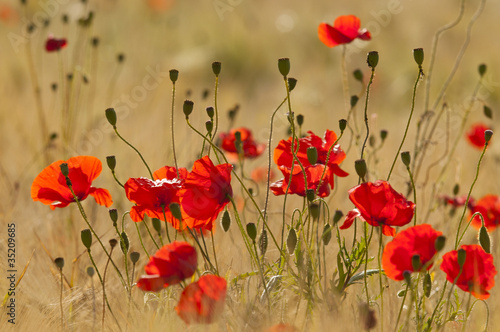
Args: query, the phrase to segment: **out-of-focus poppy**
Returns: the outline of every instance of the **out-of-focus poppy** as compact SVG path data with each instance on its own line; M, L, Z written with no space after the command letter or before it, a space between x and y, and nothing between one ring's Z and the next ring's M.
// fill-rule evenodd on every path
M415 271L412 261L413 256L418 255L420 259L420 267L425 267L428 271L432 266L432 260L437 252L435 245L436 240L442 233L433 229L429 224L422 224L404 230L399 233L385 246L382 258L382 265L387 276L394 280L404 280L403 274L405 271L414 272L420 272L421 269Z
M371 38L370 32L366 29L360 29L360 19L353 15L344 15L336 18L333 26L325 23L321 23L318 28L318 32L319 38L326 46L331 47L352 42L354 39L359 38L363 40L370 40Z
M251 131L244 127L233 129L226 133L220 133L221 147L224 151L228 152L232 159L237 160L238 156L238 151L235 145L236 139L235 135L238 131L241 136L241 141L242 145L243 155L246 158L255 158L259 156L264 152L266 145L262 143L258 143L254 141Z
M265 332L298 332L299 330L294 326L290 324L282 323L278 324L277 324L265 330Z
M263 182L267 181L268 175L268 167L266 166L261 166L259 167L255 167L251 172L251 179L255 181L256 182ZM271 181L273 180L275 176L274 172L271 168L270 170L270 177L269 177Z
M447 195L440 196L445 205L449 205L454 208L461 207L459 206L464 206L467 202L467 196L465 195L453 197L451 197ZM468 207L471 208L475 205L475 201L473 197L469 197Z
M147 0L147 2L150 8L155 11L158 12L164 12L171 8L174 4L175 1L173 0Z
M86 199L88 195L92 195L98 204L108 207L112 204L112 199L108 190L100 188L96 188L92 186L92 181L98 177L102 170L102 164L100 160L92 156L78 156L65 161L60 160L52 163L43 170L34 180L31 189L31 196L34 201L39 201L49 206L53 211L56 207L60 208L65 207L71 203L75 202L73 194L67 185L66 180L60 169L60 165L64 163L68 164L69 178L71 180L72 188L79 201Z
M461 274L458 259L458 251L454 250L445 254L440 269L446 273L447 279L450 283L454 283L457 278L456 286L464 291L469 292L475 297L479 299L487 299L490 295L488 291L495 285L494 277L497 273L493 261L493 256L485 252L480 245L462 245L461 249L465 250L466 256Z
M357 216L374 227L382 226L382 231L384 235L393 236L397 233L391 226L403 226L409 223L413 217L415 204L407 199L402 195L394 190L387 181L379 180L373 183L369 182L363 183L349 190L349 199L353 202L357 209L349 212L343 224L339 229L346 229L350 227Z
M150 259L148 263L145 267L145 271L147 275L141 276L136 285L144 291L151 291L156 292L168 286L179 283L183 280L192 276L196 270L197 264L197 254L195 248L188 243L175 241L160 248Z
M500 225L500 197L492 194L488 194L480 199L476 202L472 204L471 209L471 217L473 213L480 212L484 219L485 227L490 231L494 229ZM479 216L475 216L471 224L478 229L483 225Z
M47 52L51 52L58 51L63 48L66 47L67 43L66 39L57 39L51 36L50 35L46 42L45 47L45 48Z
M469 142L473 147L478 149L481 150L484 148L485 142L485 136L484 138L485 131L491 129L482 123L476 123L471 126L469 130L466 134L466 136ZM490 145L491 143L491 139L489 143Z
M288 190L288 194L296 194L300 196L306 196L306 189L313 189L315 192L320 184L318 195L321 197L327 197L330 193L330 189L328 181L328 171L325 172L325 166L320 164L314 164L316 165L305 166L304 168L307 180L307 188L305 188L305 184L304 175L300 166L296 165L293 170L292 179ZM283 166L279 166L284 176L284 179L279 180L271 184L270 188L274 195L284 195L290 180L290 168Z
M183 220L190 228L198 228L213 229L214 221L218 215L230 201L230 197L232 197L231 177L232 165L228 164L214 165L208 156L204 157L194 162L192 170L187 176L184 182L183 187L179 192L180 202L182 208Z
M227 288L227 283L225 279L214 275L204 275L196 282L189 284L183 291L176 309L177 313L182 320L187 324L199 323L204 324L209 324L213 322L222 314L224 307Z

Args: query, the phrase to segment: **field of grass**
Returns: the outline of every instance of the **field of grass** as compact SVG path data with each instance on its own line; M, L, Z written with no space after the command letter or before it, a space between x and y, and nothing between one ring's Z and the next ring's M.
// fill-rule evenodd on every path
M437 312L429 330L495 331L500 294L494 286L488 300L477 300L459 288L444 292L446 274L439 269L443 254L454 249L457 230L464 231L471 214L463 205L454 209L441 203L443 196L471 195L476 201L488 194L499 195L500 183L496 176L500 160L500 148L494 133L486 150L472 148L464 134L473 123L484 123L495 132L497 127L500 79L500 43L496 42L500 0L426 0L284 1L216 0L205 1L31 0L0 0L0 153L0 257L1 331L65 330L148 331L262 331L284 322L300 331L425 330L425 322ZM148 171L136 152L120 140L104 115L107 108L116 109L118 133L139 150L152 171L174 164L172 137L174 131L177 164L190 170L196 160L209 151L201 137L187 125L182 109L186 98L195 102L189 123L206 135L207 106L218 107L218 134L240 126L250 128L256 141L267 144L263 155L235 167L231 182L238 214L230 203L227 207L233 222L226 233L216 219L213 237L205 236L209 259L218 261L217 271L198 253L198 272L183 283L158 292L145 292L134 286L129 293L104 252L94 237L92 256L101 274L106 270L105 290L109 303L103 320L103 289L98 277L86 274L91 262L79 234L88 227L76 204L54 210L30 197L33 180L48 164L78 156L96 156L104 168L92 185L109 190L130 242L129 252L141 253L132 276L131 260L117 247L112 256L121 273L131 275L131 282L137 282L150 256L158 249L150 217L137 224L125 213L133 207L106 164L106 156L116 156L116 178L123 184L130 178L149 177ZM417 204L416 224L429 224L448 238L444 249L436 256L430 272L432 287L429 297L423 295L424 272L412 274L412 288L404 299L397 294L406 288L406 281L394 281L379 272L379 229L357 219L357 231L339 229L345 217L335 224L332 217L337 209L345 215L354 208L347 192L361 182L385 180L397 156L390 182L393 188ZM321 137L328 128L340 136L339 119L350 119L339 143L347 156L340 166L349 176L335 178L335 186L328 197L316 200L322 214L314 222L306 199L297 195L270 196L266 205L267 180L256 183L248 179L253 168L271 166L275 182L283 176L270 156L280 141L290 138L288 111L305 116L300 131L295 119L296 138L310 130ZM228 282L224 309L214 323L186 325L174 311L183 288L205 272L218 274ZM372 38L328 49L318 38L318 24L349 14L357 15ZM107 210L90 197L81 202L89 221L109 251L108 240L119 239ZM349 253L366 242L366 231L370 239L368 249L358 261L362 264L348 287L339 287L340 263L339 249ZM258 212L266 209L268 233L267 251L247 252L245 225L256 223L260 240L264 223ZM287 88L277 66L279 58L290 58L290 74L298 83L271 123L273 112L287 97ZM415 187L412 191L409 173L397 154L410 114L415 90L414 110L402 151L410 151ZM492 227L488 228L494 263L498 261L500 210L498 200ZM48 36L67 39L67 46L54 53L44 50ZM424 49L423 75L413 89L420 72L411 53L416 47ZM371 85L366 53L377 50L379 58ZM171 68L179 71L174 103L175 125L171 127L172 95ZM478 244L478 229L469 226L460 244ZM298 249L278 245L289 237L290 227L298 232ZM369 171L364 179L357 175L354 162L363 158ZM322 235L324 224L332 226L332 240L325 246ZM222 64L215 96L214 60ZM427 141L416 123L434 134ZM352 73L358 69L364 74L363 83L356 80ZM350 95L360 96L357 105L350 109ZM54 263L59 256L66 262L61 271ZM488 65L483 76L478 73L479 64ZM253 190L254 206L244 188ZM492 117L484 116L485 105L492 110ZM234 108L238 110L232 121L227 114ZM19 283L9 297L11 281ZM15 303L14 316L10 315L9 303ZM244 175L243 187L234 176ZM378 272L365 278L365 269ZM384 235L382 247L393 239ZM371 136L364 147L367 126ZM379 136L384 129L388 134L384 141ZM368 328L372 314L376 322ZM163 241L168 242L163 224ZM186 241L196 245L189 234ZM401 307L401 319L395 324Z

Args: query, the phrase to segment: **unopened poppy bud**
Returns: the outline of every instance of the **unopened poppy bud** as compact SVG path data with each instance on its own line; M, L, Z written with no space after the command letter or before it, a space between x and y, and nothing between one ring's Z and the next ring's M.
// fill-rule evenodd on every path
M324 226L322 235L322 239L324 246L327 246L329 243L331 239L332 235L332 228L327 222Z
M105 115L108 121L114 128L116 127L117 119L116 113L114 109L115 108L109 108L105 110Z
M333 224L336 225L340 220L343 216L343 212L339 210L336 210L334 215L333 218Z
M179 72L175 69L171 69L169 72L170 80L171 80L173 84L174 83L177 81Z
M64 259L63 257L59 257L54 260L55 265L60 269L62 269L64 266Z
M487 230L485 226L484 225L480 228L479 235L479 242L481 246L486 253L491 253L491 242L490 237Z
M68 163L67 165L67 163L63 163L61 164L60 165L60 169L63 176L68 177L69 173Z
M161 220L157 218L152 218L152 223L153 227L158 234L162 233L161 232Z
M213 73L216 75L214 76L219 76L219 75L221 71L221 62L220 62L217 61L212 63L212 67Z
M479 74L481 77L485 74L487 69L487 65L485 64L481 64L478 66L478 70Z
M36 27L33 23L29 23L31 24L28 24L27 28L27 32L28 34L32 34L35 31Z
M111 247L112 248L113 248L117 245L118 241L115 239L111 239L110 238L109 243Z
M414 59L418 66L421 67L422 64L424 59L424 52L422 48L417 48L413 50L413 53Z
M263 255L266 253L268 245L268 240L267 231L264 229L261 233L261 234L258 241L259 245L259 249L262 255Z
M488 143L490 140L493 134L493 131L488 129L488 131L487 129L484 133L485 142Z
M466 250L463 249L459 249L457 252L457 261L459 265L460 268L462 268L465 262L467 253L466 254Z
M291 228L289 231L287 238L287 247L289 254L292 254L294 251L296 247L297 241L297 236L296 232L294 228Z
M129 241L128 236L125 231L120 234L121 237L120 246L123 253L125 254L128 252L130 244Z
M441 251L444 247L446 242L446 237L441 235L436 238L434 245L437 252Z
M288 78L288 84L290 93L295 87L297 82L297 79L293 78Z
M130 253L130 258L133 264L136 264L140 257L140 253L135 251Z
M207 107L206 110L207 114L211 120L212 119L213 119L215 112L214 113L214 108L212 107Z
M359 100L359 97L355 95L352 95L350 99L350 104L351 108L354 108Z
M118 217L117 209L111 209L107 212L109 212L109 215L113 223L113 227L114 225L116 228Z
M125 55L124 53L120 53L117 55L117 59L118 63L123 63L125 59Z
M93 47L98 47L100 40L98 37L94 37L91 39L91 43Z
M247 233L251 240L254 241L255 241L257 234L257 229L255 223L248 223L246 226Z
M401 159L404 165L408 167L410 167L409 166L411 162L411 156L409 151L403 151L405 152L401 152Z
M54 132L49 136L49 140L51 141L55 140L58 136L58 134Z
M237 151L239 153L243 152L242 150L242 146L241 133L240 131L236 131L234 135L235 136L235 140L234 144Z
M383 142L387 137L388 133L388 131L386 130L381 130L380 133L380 137Z
M453 192L453 194L455 197L458 193L460 189L460 187L458 183L454 185Z
M411 272L407 270L406 269L403 273L404 280L405 280L408 285L411 285Z
M289 74L290 68L290 62L289 58L280 58L278 61L278 67L281 74L285 77Z
M431 277L429 273L426 273L424 277L423 284L423 288L424 294L427 298L430 296L432 287L432 281Z
M95 273L95 269L91 266L89 266L88 268L87 266L86 272L89 277L93 277Z
M224 211L221 221L221 225L224 231L226 232L229 230L231 222L230 216L228 210Z
M106 157L106 161L108 166L111 171L115 171L114 170L116 166L116 159L114 155L110 156L108 156Z
M355 161L355 169L358 176L362 179L364 179L367 173L367 168L366 163L364 159L360 159Z
M205 122L206 129L208 133L211 133L213 128L213 121L211 120L209 120Z
M296 118L297 122L298 125L301 126L303 125L304 121L304 116L302 114L298 114Z
M306 197L309 202L312 202L315 198L315 193L314 189L307 189L306 192Z
M339 122L339 128L342 133L345 129L347 125L347 120L345 119L340 119Z
M377 51L372 51L368 53L367 58L367 62L368 66L374 70L378 63L379 59L379 55Z
M313 220L317 220L319 218L320 214L320 208L319 204L315 203L311 203L309 206L309 210L313 219Z
M202 99L204 100L208 98L210 91L208 89L204 89L202 93Z
M484 104L483 111L484 114L487 118L492 119L492 109L489 107L485 105Z
M52 91L55 92L57 91L58 85L57 83L52 83L51 86Z
M422 267L422 263L420 257L421 256L417 254L412 256L412 265L413 271L418 272Z
M185 114L186 118L187 119L192 112L193 110L194 105L193 101L189 100L185 100L183 106L183 113Z
M69 18L68 14L63 14L61 18L63 23L66 24L69 22Z
M318 152L316 147L315 147L312 146L307 148L307 156L308 160L311 165L315 165L318 159Z
M373 148L374 147L376 143L376 139L375 136L371 135L370 134L369 141L369 146Z
M181 206L177 203L171 203L169 206L170 211L174 217L180 221L182 221L182 215L180 207Z
M357 69L353 71L353 75L356 80L360 82L363 82L363 72L359 69Z
M85 247L86 247L89 251L92 244L92 234L90 230L91 229L85 229L81 231L81 240Z

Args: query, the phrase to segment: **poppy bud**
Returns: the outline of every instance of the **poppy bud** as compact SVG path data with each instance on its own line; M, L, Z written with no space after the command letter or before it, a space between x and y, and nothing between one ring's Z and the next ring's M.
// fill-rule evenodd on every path
M63 163L61 164L60 165L60 169L63 176L68 177L69 173L68 163L67 165L67 163Z
M278 67L281 74L285 77L289 74L290 68L290 63L289 58L280 58L278 61Z
M117 224L118 216L117 209L111 209L107 212L109 212L109 215L113 223L113 225L115 228Z
M107 164L111 171L115 171L114 170L116 166L116 159L114 155L112 156L107 156L106 159Z
M193 110L194 104L193 102L189 100L185 100L183 106L183 111L187 119L192 112Z
M488 129L488 131L487 129L484 133L485 142L488 143L490 140L493 134L493 131Z
M405 151L401 153L401 158L403 163L406 167L410 167L409 166L411 162L411 156L409 151Z
M213 122L211 120L207 120L205 124L207 132L210 133L212 132L213 126Z
M312 202L315 198L315 193L314 189L307 189L306 192L306 197L309 202Z
M214 113L214 108L212 107L207 107L206 110L207 114L211 120L212 119L213 119L215 112Z
M28 34L32 34L35 31L36 27L33 23L31 23L27 26L27 30Z
M92 234L90 230L91 229L85 229L81 231L81 240L85 247L86 247L89 251L92 244Z
M320 208L319 204L313 203L312 202L309 206L309 210L313 219L313 220L317 220L319 218L320 212Z
M459 265L460 268L462 268L465 262L467 253L466 254L466 250L463 249L459 249L457 252L457 261Z
M109 242L110 245L112 249L113 248L117 245L118 241L117 240L113 238L114 239L110 239Z
M376 139L375 136L371 135L370 134L369 141L369 146L373 148L374 147L376 143Z
M364 180L365 177L367 172L367 168L366 163L364 159L360 159L355 161L355 169L357 174L360 178Z
M259 245L259 249L262 255L265 255L266 251L267 251L268 241L267 231L264 228L258 240Z
M424 52L422 48L417 48L413 50L413 54L415 62L416 62L420 69L424 59Z
M254 243L257 235L257 232L256 225L253 223L248 223L246 226L247 233L250 238Z
M288 84L290 93L295 87L297 82L297 79L293 78L288 78Z
M63 14L61 18L62 18L62 20L63 24L67 24L69 21L69 16L67 14Z
M52 83L51 86L52 91L55 92L56 92L58 87L57 83Z
M125 59L125 55L124 53L120 53L117 55L117 59L118 63L123 63Z
M161 232L161 220L157 218L152 218L152 223L153 227L158 234L162 233Z
M100 41L98 37L94 37L91 39L91 43L93 47L98 47Z
M331 239L332 235L332 228L327 222L324 226L322 235L322 239L324 246L327 246L329 243Z
M453 194L456 196L458 194L460 187L458 183L456 184L455 185L453 189Z
M289 231L287 238L287 246L289 254L292 254L294 251L296 247L297 243L297 236L296 232L294 228L291 228Z
M238 153L242 153L243 152L242 145L241 137L241 133L240 131L236 131L234 135L235 136L235 140L234 144L236 149Z
M340 119L339 122L339 128L342 133L345 129L347 125L347 120L345 119Z
M342 211L338 210L337 209L333 217L333 223L334 225L338 223L343 216L343 215Z
M485 226L481 226L479 233L479 242L481 246L486 253L491 253L491 244L490 237Z
M174 217L180 221L182 221L182 215L180 207L181 206L177 203L171 203L169 206L170 211Z
M421 256L417 254L412 256L412 265L413 271L418 272L422 267L422 263L420 257Z
M383 142L386 138L388 134L388 131L386 130L381 130L380 133L380 137Z
M136 264L140 257L140 253L135 251L130 253L130 258L133 264Z
M307 148L307 156L308 160L311 165L315 165L318 159L318 152L316 148L317 147L312 146Z
M214 73L216 77L218 77L221 71L221 62L217 62L217 61L212 63L212 67L213 73Z
M368 53L367 58L367 62L368 66L374 70L378 63L379 59L379 55L377 51L372 51Z
M486 72L487 68L487 65L485 64L480 64L478 67L478 71L481 77L483 77Z
M353 71L353 75L356 80L360 82L363 82L363 72L359 69L355 69L357 70Z
M115 128L116 128L117 118L116 113L114 109L115 108L109 108L105 110L105 115L109 123Z
M88 266L90 267L87 267L86 272L87 273L89 277L93 277L93 276L95 273L95 271L93 267L92 266Z
M54 260L55 265L60 269L62 269L64 266L64 258L60 257L59 257Z
M424 295L428 298L430 295L432 287L432 282L431 277L429 273L426 273L424 277L423 283L423 287Z
M228 210L224 211L221 221L221 225L224 231L227 232L229 229L231 222L230 216Z
M355 95L352 95L350 99L350 104L351 108L354 108L359 100L359 97Z
M303 125L304 120L304 116L302 114L298 114L296 118L297 122L298 125L301 126Z
M492 112L491 108L485 105L484 104L483 111L484 114L487 118L492 119Z
M436 238L435 243L434 245L437 252L441 251L444 248L446 240L446 237L441 235Z
M408 285L411 285L411 272L407 270L406 269L403 273L404 280L405 280Z
M125 255L128 252L129 248L129 240L127 234L124 232L121 233L121 237L120 246L122 251Z
M175 69L171 69L169 72L170 80L171 80L173 84L174 83L177 81L179 72Z

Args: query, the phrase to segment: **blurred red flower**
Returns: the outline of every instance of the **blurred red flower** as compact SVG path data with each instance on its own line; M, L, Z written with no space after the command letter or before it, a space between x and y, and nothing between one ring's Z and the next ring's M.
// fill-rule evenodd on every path
M326 46L331 47L352 42L354 39L359 38L363 40L371 40L371 33L366 29L360 29L360 19L353 15L344 15L336 18L333 26L325 23L321 23L318 28L318 32L319 38Z
M338 166L346 157L345 152L341 149L339 144L334 145L337 139L336 133L330 130L326 130L323 140L310 131L308 137L298 139L299 150L296 153L298 160L306 170L306 175L308 183L308 189L316 188L322 173L318 173L319 169L323 170L322 165L327 167L321 187L320 192L321 197L328 196L330 189L324 186L325 182L329 183L331 188L334 189L334 179L335 175L342 177L349 175ZM293 161L293 155L291 150L292 140L291 137L287 140L281 140L274 151L274 160L283 174L285 178L276 182L271 185L274 195L281 195L285 193L288 183ZM292 184L296 189L288 193L295 193L301 195L306 194L300 190L304 188L305 184L302 172L298 172L296 167L301 167L295 162L292 179ZM316 148L318 157L315 165L311 165L307 156L307 150L311 147ZM328 152L331 147L332 149L328 157ZM295 149L298 142L294 142Z
M265 332L296 332L300 331L294 326L289 324L283 323L279 323L281 324L277 324L265 330Z
M349 212L343 224L339 229L346 229L350 227L357 216L374 227L382 226L382 231L384 235L395 236L396 232L391 226L403 226L409 223L413 217L415 204L404 197L393 189L388 182L379 180L374 183L370 182L363 183L349 190L349 199L353 202L357 209Z
M204 157L194 162L192 170L187 176L184 182L183 187L178 193L183 213L183 221L191 228L196 228L213 229L214 221L222 209L230 202L230 198L233 194L231 184L231 177L232 165L228 164L214 165L208 156Z
M472 204L471 209L471 215L477 212L480 212L484 219L485 227L490 231L494 229L500 225L500 197L492 194L488 194ZM482 224L480 216L475 216L472 222L472 224L475 228L479 229Z
M178 284L183 280L192 276L196 270L197 264L197 254L195 248L188 243L175 241L162 247L151 257L145 268L146 275L141 276L136 285L144 291L151 291L156 292L170 285Z
M45 47L45 48L47 52L51 52L58 51L63 48L67 45L67 43L66 39L58 39L54 38L51 36L49 36L46 42Z
M480 150L484 148L485 143L485 139L484 134L486 130L491 129L484 124L480 123L477 123L472 125L466 135L467 138L470 144L474 147ZM489 143L490 145L491 143L491 139Z
M475 297L479 299L487 299L491 295L487 292L495 285L494 277L497 273L493 261L493 256L485 252L480 245L462 245L461 248L465 250L466 254L465 262L463 266L462 273L460 273L460 268L458 262L458 251L454 250L445 254L440 268L447 274L447 279L451 284L457 279L456 285L464 291L469 292Z
M259 167L255 167L251 172L251 178L256 182L266 182L268 177L268 167L266 166L261 166ZM275 172L271 169L270 170L270 180L273 180L275 176Z
M187 176L187 171L184 167L179 169L179 178L177 178L177 172L175 168L166 166L154 172L153 176L155 180L143 177L139 178L130 178L124 185L127 198L136 205L131 208L130 215L135 222L139 222L143 220L145 214L152 218L157 218L164 221L170 222L176 230L180 228L179 222L171 213L169 207L170 203L179 203L179 198L176 193L181 189L183 181Z
M190 284L183 290L178 304L176 308L177 313L182 320L187 324L197 323L208 324L212 323L221 315L224 308L227 287L227 283L225 279L214 275L205 275L200 277L198 281Z
M453 209L465 205L467 201L467 197L466 195L451 197L447 195L443 195L441 196L440 197L445 205L451 205ZM470 208L474 205L475 201L473 197L469 197L468 207Z
M232 159L237 160L238 156L238 152L235 145L236 138L235 135L236 132L240 132L243 152L244 158L255 158L259 156L264 152L266 145L262 143L256 143L253 138L252 133L250 130L244 127L233 129L226 133L220 133L221 147L224 151L228 152Z
M433 229L429 224L422 224L404 230L399 233L385 246L382 258L382 263L386 276L394 280L404 280L403 274L405 271L414 272L420 272L414 270L412 263L412 257L418 254L422 266L429 270L432 266L432 259L437 252L435 248L435 241L443 233Z
M97 203L109 207L112 203L112 199L108 190L100 188L96 188L92 186L92 181L98 177L102 170L102 164L100 160L92 156L78 156L65 161L60 160L52 163L43 170L34 180L31 189L31 196L34 201L39 201L49 206L53 211L56 207L60 208L65 207L75 201L73 195L66 183L65 176L61 173L60 166L63 163L67 163L69 171L69 177L71 181L73 190L79 201L86 199L88 195L93 196Z

